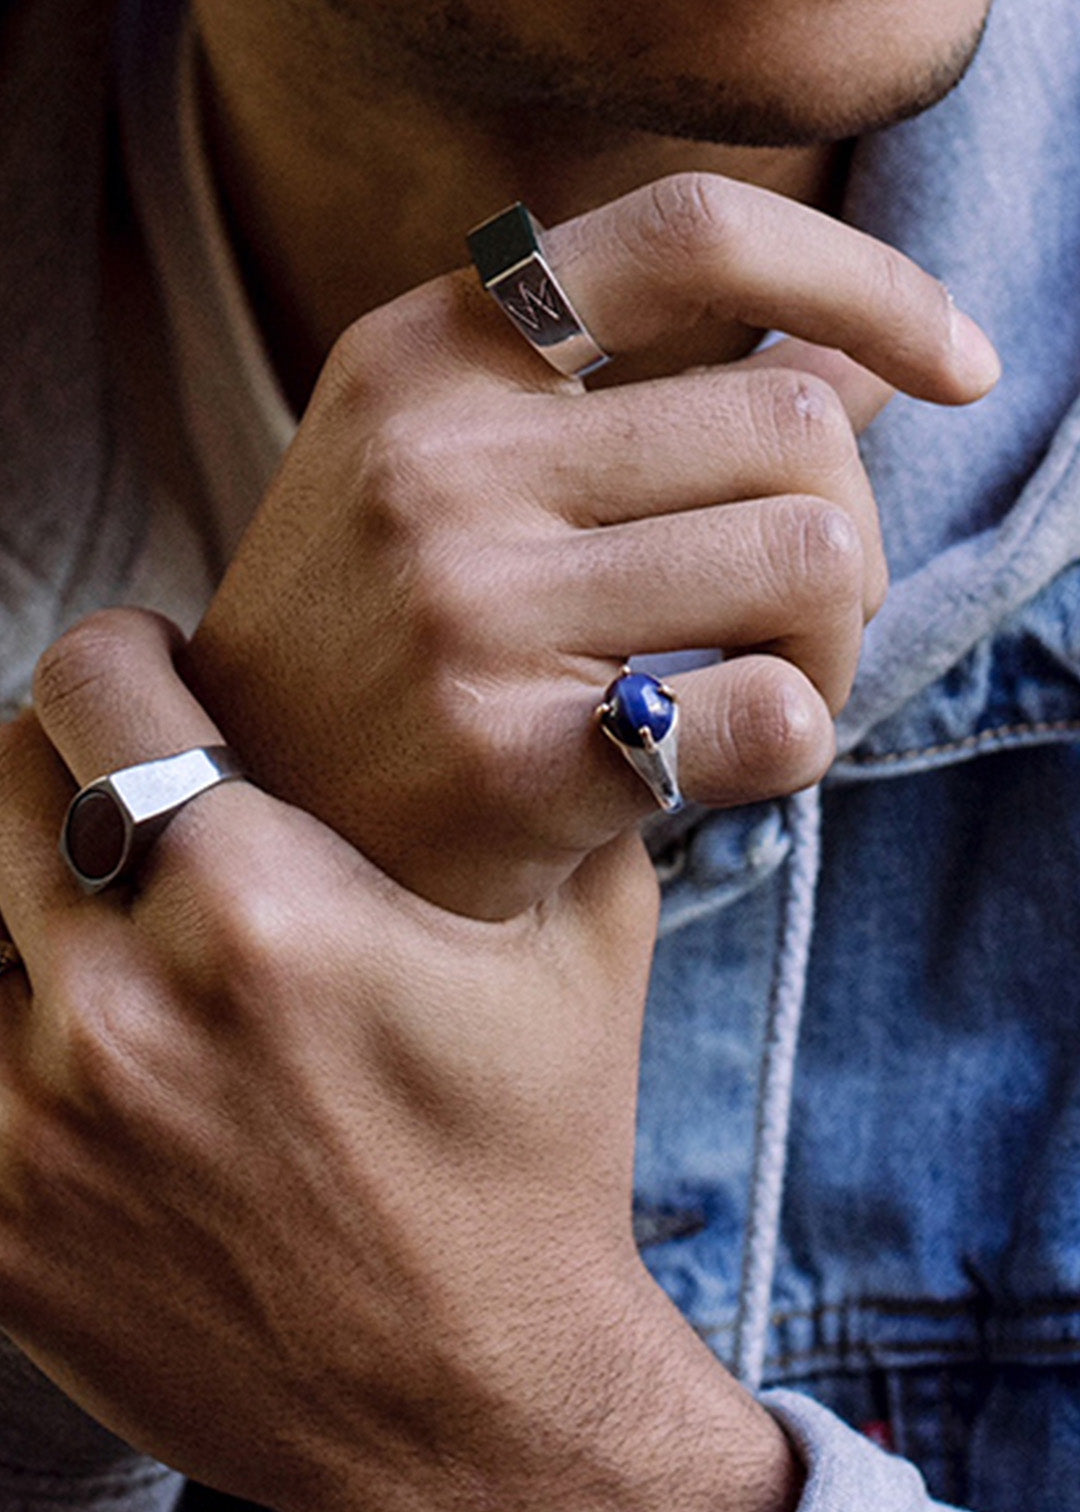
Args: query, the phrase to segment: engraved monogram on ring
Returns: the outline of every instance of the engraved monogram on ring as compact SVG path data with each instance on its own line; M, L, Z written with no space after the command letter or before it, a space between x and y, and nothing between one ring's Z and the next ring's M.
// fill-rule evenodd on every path
M485 289L492 294L515 327L544 359L566 376L582 378L611 360L587 330L547 260L543 245L543 230L523 204L517 203L475 228L467 237L469 251Z

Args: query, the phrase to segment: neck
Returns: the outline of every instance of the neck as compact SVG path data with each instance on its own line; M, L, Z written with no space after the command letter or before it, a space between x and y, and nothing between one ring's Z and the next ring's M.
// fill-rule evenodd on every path
M368 55L350 30L347 67L336 73L333 64L342 54L326 17L313 26L265 21L271 7L218 5L196 0L207 146L240 264L286 391L301 408L332 343L349 322L420 283L463 264L465 230L516 198L526 201L541 222L551 225L671 172L695 169L725 174L825 208L834 208L843 162L836 148L750 149L689 142L639 133L623 134L531 105L527 110L489 109L433 96L428 85L387 64L373 37ZM758 333L718 321L633 366L620 362L618 380L656 375L700 361L729 361L748 352Z

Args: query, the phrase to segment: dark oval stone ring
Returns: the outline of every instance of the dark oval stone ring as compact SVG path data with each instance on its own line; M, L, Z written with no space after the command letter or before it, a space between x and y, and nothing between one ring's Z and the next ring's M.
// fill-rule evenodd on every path
M601 728L639 775L664 811L673 812L681 808L684 802L678 783L678 702L673 690L652 675L634 671L627 665L609 686L596 712Z
M168 757L148 761L106 774L83 787L70 803L62 828L59 851L85 892L95 893L130 876L172 818L190 801L219 784L245 776L235 754L224 745L193 748Z

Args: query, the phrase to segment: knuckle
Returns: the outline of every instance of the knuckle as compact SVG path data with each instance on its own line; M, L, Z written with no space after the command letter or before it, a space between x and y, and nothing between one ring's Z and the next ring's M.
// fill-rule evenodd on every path
M274 888L254 884L249 878L242 887L230 889L228 893L209 900L210 904L202 917L208 957L216 966L218 981L242 984L245 993L251 981L268 981L281 957L283 944L290 936L295 921L288 916L282 897Z
M801 461L811 458L825 462L830 470L846 467L857 453L855 437L843 404L835 390L828 382L818 376L792 369L777 368L751 375L751 408L777 442L782 455Z
M142 626L144 617L133 610L109 609L95 613L64 633L39 659L34 676L34 695L36 706L50 714L61 713L76 700L81 702L102 680L107 673L126 658L133 630Z
M358 407L369 411L400 390L398 379L403 375L414 382L430 365L431 357L453 322L455 308L460 306L460 282L453 276L420 286L402 298L390 301L360 316L339 334L327 357L320 375L319 388L323 400L354 412ZM396 355L392 371L388 368L386 355L390 350ZM471 278L466 285L472 290Z
M876 260L874 264L875 291L887 308L909 309L916 297L921 280L914 265L906 256L884 242L874 242Z
M298 938L297 896L264 875L254 882L246 868L231 869L226 878L213 866L208 847L203 856L189 854L154 882L154 890L139 907L152 928L168 927L172 933L168 962L158 973L193 1018L204 1015L216 1025L247 1022L285 996L283 985L288 979L303 979L302 956L286 944Z
M713 264L726 257L737 232L734 196L725 180L703 171L691 171L668 176L650 186L643 229L646 243L659 255L670 261L673 250L692 264L704 262Z
M461 457L465 446L459 425L442 414L411 410L388 415L374 428L365 445L361 473L363 508L359 517L359 525L370 545L411 543L448 518L456 518L467 495L460 486Z
M413 558L407 579L402 586L415 654L420 664L426 662L434 667L447 668L472 663L474 649L482 647L488 615L485 606L487 601L477 564L464 559L457 543L442 537L429 539Z
M424 460L430 458L429 428L422 425L415 413L398 411L381 419L368 438L363 457L363 478L366 496L374 500L387 499L403 507L411 500L422 481Z
M101 672L102 659L111 655L115 642L108 613L95 615L69 630L41 655L34 674L34 698L38 707L47 710L61 708L85 689L95 683Z
M444 665L432 681L429 703L432 727L436 730L447 757L447 773L452 769L478 806L486 808L501 801L510 789L512 772L518 757L514 718L507 702L494 687L486 689L476 678L464 678L451 665Z
M319 388L350 407L367 402L377 378L378 364L373 358L373 347L379 345L373 339L371 316L364 316L346 327L339 335L330 350L320 375Z
M861 602L864 591L864 553L858 529L849 514L838 506L818 498L794 496L781 502L774 522L780 536L780 552L792 581L791 588L799 600L818 609L846 612L854 602Z
M833 725L823 700L802 673L790 664L774 657L747 658L737 669L737 680L728 706L726 736L736 762L762 796L789 791L820 779L830 764L836 746Z

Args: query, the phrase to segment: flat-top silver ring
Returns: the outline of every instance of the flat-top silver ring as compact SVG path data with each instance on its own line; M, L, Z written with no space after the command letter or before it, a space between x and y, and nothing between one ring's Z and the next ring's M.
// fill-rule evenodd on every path
M226 745L193 748L167 757L143 762L99 777L82 788L72 800L63 823L60 842L61 855L84 890L93 894L131 875L159 835L176 813L194 798L222 783L244 777L238 758Z
M611 360L589 332L561 286L545 255L542 229L523 203L518 202L476 227L467 236L469 251L485 289L491 293L519 332L550 365L566 376L582 378Z

